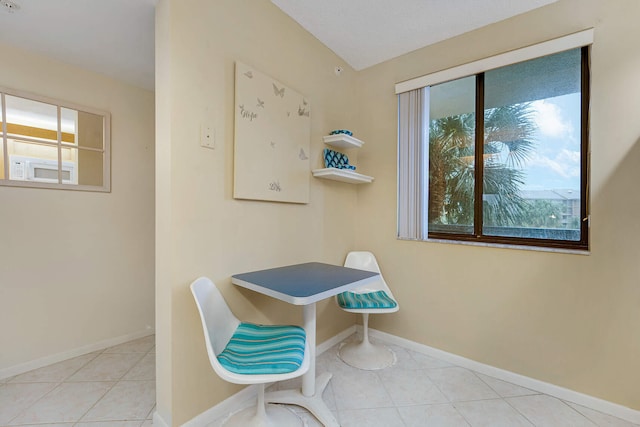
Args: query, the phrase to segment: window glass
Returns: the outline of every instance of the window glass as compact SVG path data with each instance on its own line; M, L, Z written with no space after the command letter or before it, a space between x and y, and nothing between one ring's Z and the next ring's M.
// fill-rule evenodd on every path
M8 95L5 97L6 101L7 133L9 138L14 138L27 139L35 141L42 141L57 142L58 138L58 130L57 107L53 105L28 99Z
M108 166L110 114L66 106L60 103L35 96L25 96L7 91L0 91L4 93L5 104L1 106L3 115L6 119L7 134L3 136L0 155L6 154L6 158L2 157L0 172L0 184L36 187L75 189L97 191L109 191L110 180Z
M468 234L473 233L474 217L474 195L475 177L474 173L475 155L475 77L473 76L430 87L429 99L429 231Z
M80 149L82 150L78 150L78 184L84 185L103 186L103 154L100 152Z
M580 241L581 129L581 97L580 93L581 69L580 49L569 51L485 72L484 150L485 156L483 183L483 234L487 235Z
M9 159L10 168L9 179L15 181L31 181L47 183L59 183L58 153L57 147L52 145L48 145L19 141L10 139L8 142L8 150L10 154Z
M5 168L4 149L4 143L3 145L2 140L0 137L0 179L4 179L5 177ZM1 131L0 130L0 135L2 135Z
M103 117L98 115L80 111L77 112L78 134L78 145L81 147L99 149L103 149Z
M77 133L78 111L73 109L65 108L61 108L61 129L62 133L61 138L63 143L68 144L77 144Z
M470 242L585 250L589 248L588 229L588 167L589 47L581 47L486 71L470 76L401 93L399 98L398 151L416 162L399 163L399 170L398 227L399 238L456 240ZM425 99L422 103L406 102L414 98ZM428 160L423 151L428 143ZM428 191L424 177L428 170ZM428 193L428 208L425 202Z

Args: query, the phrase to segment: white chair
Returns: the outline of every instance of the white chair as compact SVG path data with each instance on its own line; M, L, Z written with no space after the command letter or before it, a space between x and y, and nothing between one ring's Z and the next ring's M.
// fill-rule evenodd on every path
M309 369L310 355L304 329L297 326L257 325L240 322L232 313L220 292L212 281L202 276L194 281L190 287L200 314L210 363L217 375L229 382L239 384L257 384L259 388L257 407L249 407L231 416L223 425L228 426L302 426L304 422L291 411L278 405L265 405L264 398L265 384L297 377L302 375Z
M368 322L369 314L390 313L398 311L400 307L381 274L380 279L373 283L359 287L350 292L344 292L336 296L336 300L339 306L345 311L353 313L363 313L363 341L344 344L339 350L339 357L346 363L357 368L365 370L377 370L393 365L397 358L389 347L370 343L368 333ZM375 257L371 252L355 251L348 254L345 261L345 267L381 273L380 269Z

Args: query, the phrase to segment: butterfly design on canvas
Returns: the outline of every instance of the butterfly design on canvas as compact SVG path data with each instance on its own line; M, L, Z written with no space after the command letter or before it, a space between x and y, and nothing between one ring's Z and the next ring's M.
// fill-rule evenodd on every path
M272 83L274 94L277 97L284 98L285 94L285 89L284 87L280 88L274 83Z

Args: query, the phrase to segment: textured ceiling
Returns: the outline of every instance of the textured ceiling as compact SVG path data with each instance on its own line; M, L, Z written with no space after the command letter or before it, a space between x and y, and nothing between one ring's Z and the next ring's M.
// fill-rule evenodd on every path
M271 0L275 4L355 69L360 70L423 47L508 18L551 3L558 0L339 0Z

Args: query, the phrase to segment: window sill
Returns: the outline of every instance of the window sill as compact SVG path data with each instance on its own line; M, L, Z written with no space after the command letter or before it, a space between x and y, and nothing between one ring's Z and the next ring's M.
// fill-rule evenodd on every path
M494 243L479 242L443 239L429 239L425 240L397 237L398 240L413 241L431 243L442 243L458 245L476 246L503 249L525 250L528 251L547 252L577 255L589 255L591 254L590 250L567 249L520 245L514 245Z
M69 184L49 183L13 180L0 179L0 187L17 187L28 188L51 189L77 191L92 192L105 193L111 193L110 185L102 186L83 185L75 184Z

